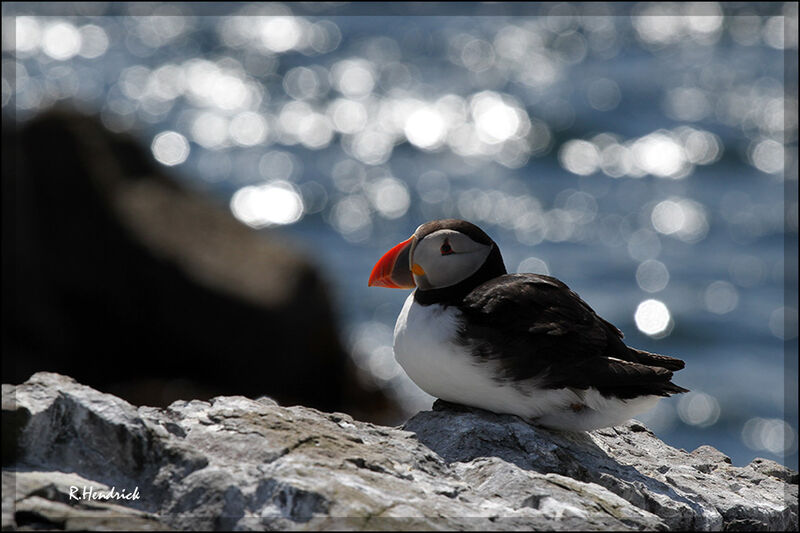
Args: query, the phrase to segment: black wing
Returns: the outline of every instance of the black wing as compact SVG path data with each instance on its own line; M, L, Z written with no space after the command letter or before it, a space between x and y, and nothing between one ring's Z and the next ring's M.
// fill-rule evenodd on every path
M687 390L671 383L672 371L682 369L685 364L679 359L629 348L624 344L622 331L600 317L576 294L560 281L550 276L530 274L512 274L498 277L479 286L466 296L461 307L465 320L460 332L459 342L469 347L475 356L498 363L501 379L505 381L522 381L537 376L544 381L539 385L549 388L596 388L603 394L625 399L648 394L667 395Z

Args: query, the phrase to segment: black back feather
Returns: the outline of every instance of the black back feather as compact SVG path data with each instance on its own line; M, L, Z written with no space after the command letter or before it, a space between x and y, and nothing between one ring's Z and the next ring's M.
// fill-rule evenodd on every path
M568 387L578 389L596 388L604 395L627 399L643 395L667 396L688 390L671 383L672 371L681 369L685 364L679 359L629 348L624 344L622 332L596 314L581 298L558 279L548 276L532 274L505 274L484 282L465 295L459 304L464 319L458 342L469 348L476 358L495 361L500 371L498 379L509 382L520 382L536 377L540 380L539 386L554 389Z

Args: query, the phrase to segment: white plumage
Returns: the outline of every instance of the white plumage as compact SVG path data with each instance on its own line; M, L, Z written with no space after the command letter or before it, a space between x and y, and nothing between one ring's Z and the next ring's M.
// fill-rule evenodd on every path
M485 409L499 413L513 414L533 423L552 428L570 430L586 430L621 424L636 415L653 408L661 397L653 395L627 400L605 397L593 388L583 390L566 388L548 389L538 387L536 379L519 382L501 382L495 379L496 372L492 362L482 361L470 353L468 347L455 344L461 312L455 306L430 305L424 306L416 303L413 291L407 299L397 320L394 333L394 351L396 360L419 387L429 394L447 401ZM577 411L573 406L584 406Z
M620 330L597 315L578 295L556 278L535 274L508 274L496 243L481 229L463 220L449 219L424 223L408 238L384 254L372 270L369 285L392 288L413 288L395 324L394 356L412 380L427 393L450 402L518 416L533 423L557 429L585 430L616 425L653 407L661 398L688 391L670 381L674 371L685 367L682 360L625 346Z

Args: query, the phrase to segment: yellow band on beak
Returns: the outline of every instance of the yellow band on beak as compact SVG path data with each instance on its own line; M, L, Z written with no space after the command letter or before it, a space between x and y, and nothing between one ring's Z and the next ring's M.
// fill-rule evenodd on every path
M421 276L425 275L425 272L423 268L419 265L415 263L414 263L411 270L415 275L420 276Z

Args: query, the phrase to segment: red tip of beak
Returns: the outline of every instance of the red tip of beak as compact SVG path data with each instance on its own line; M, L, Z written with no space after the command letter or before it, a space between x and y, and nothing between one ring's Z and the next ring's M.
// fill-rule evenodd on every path
M398 259L402 257L406 262L408 258L407 250L410 246L414 237L412 237L398 244L392 248L385 254L381 258L375 265L372 271L369 279L368 286L374 286L390 288L413 288L416 286L413 281L408 264L397 265Z

